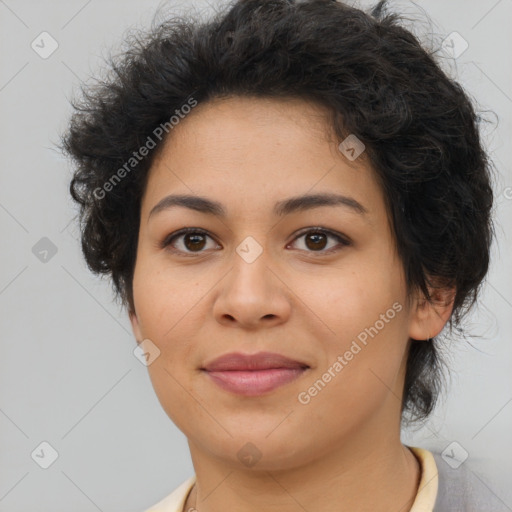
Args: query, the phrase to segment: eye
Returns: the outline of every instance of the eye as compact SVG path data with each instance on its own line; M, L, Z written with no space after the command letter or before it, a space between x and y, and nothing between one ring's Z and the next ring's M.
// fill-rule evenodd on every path
M166 237L160 244L161 248L167 248L171 247L171 252L177 252L189 254L204 252L203 250L207 244L205 239L209 238L213 240L211 236L205 230L198 228L184 228ZM177 243L176 240L181 240L181 243ZM176 245L180 246L177 249Z
M348 246L352 244L349 239L331 231L318 227L311 228L307 228L301 232L299 234L294 240L304 239L304 243L305 249L300 249L309 252L319 252L323 254L337 252L341 248L338 246ZM325 251L325 248L328 244L329 238L337 242Z
M212 236L206 231L200 228L184 228L168 236L159 244L161 249L166 248L172 252L187 255L199 254L206 251L202 249L208 249L207 238L213 240ZM299 249L309 252L314 252L323 254L337 252L341 248L338 246L348 246L352 244L349 239L341 235L319 227L311 227L303 229L295 238L294 241L304 238L304 243L305 249ZM329 239L336 241L329 249L325 249ZM215 243L213 248L220 248L219 244Z

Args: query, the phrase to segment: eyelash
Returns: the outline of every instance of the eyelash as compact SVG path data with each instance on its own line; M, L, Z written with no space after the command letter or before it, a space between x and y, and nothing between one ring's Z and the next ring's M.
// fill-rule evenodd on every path
M192 233L207 236L214 239L210 233L204 229L188 227L190 228L184 228L173 233L164 238L164 239L159 245L161 249L166 249L173 253L180 253L186 257L191 257L206 251L186 252L173 248L169 248L174 240L184 235ZM330 230L319 227L308 227L299 232L292 241L293 242L303 236L310 233L318 233L326 235L337 240L342 247L351 246L351 241L347 238ZM340 250L340 248L332 248L327 250L311 251L305 251L309 253L321 255L331 254Z

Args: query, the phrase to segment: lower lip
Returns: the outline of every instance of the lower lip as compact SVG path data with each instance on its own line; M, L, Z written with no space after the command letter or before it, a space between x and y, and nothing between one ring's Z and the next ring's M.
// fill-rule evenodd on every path
M206 372L218 386L226 390L234 393L246 396L257 396L271 391L285 384L294 380L304 373L307 368L279 368L273 369L247 371L239 371L235 370L225 371L208 371Z

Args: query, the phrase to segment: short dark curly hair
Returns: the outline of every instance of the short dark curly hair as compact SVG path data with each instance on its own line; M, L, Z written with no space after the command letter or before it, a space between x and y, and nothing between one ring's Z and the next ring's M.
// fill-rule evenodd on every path
M242 96L307 99L329 109L334 130L340 140L353 133L366 145L366 154L382 189L407 281L408 297L412 290L421 290L429 302L434 300L429 287L456 287L449 327L462 332L459 323L475 302L489 265L490 247L494 234L491 211L493 202L490 171L493 165L481 142L478 125L481 120L464 89L441 69L433 50L424 49L416 36L400 25L400 15L388 12L383 0L367 11L329 0L239 0L227 5L205 22L178 16L127 38L128 48L116 57L109 57L108 77L89 87L82 87L82 98L72 101L74 111L60 146L77 164L70 186L71 195L79 205L83 254L91 271L110 276L117 296L131 313L134 309L132 284L136 255L141 200L149 170L169 131L169 116L191 99L201 103L217 97ZM402 419L410 423L427 419L444 384L443 358L439 354L438 339L410 340L402 406ZM129 173L125 165L160 125L167 131L145 158L132 162L135 169ZM115 173L119 177L124 164L123 178L112 183Z

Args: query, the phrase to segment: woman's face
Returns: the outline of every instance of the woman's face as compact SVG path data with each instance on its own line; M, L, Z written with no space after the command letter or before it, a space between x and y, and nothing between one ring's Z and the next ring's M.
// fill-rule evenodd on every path
M372 433L398 429L408 338L423 339L432 334L407 303L403 269L395 251L383 196L363 154L354 161L347 159L327 130L327 117L320 107L298 100L231 98L200 104L172 130L160 156L153 163L143 199L133 289L136 315L130 316L137 341L148 340L161 352L148 367L153 386L165 411L187 437L192 447L220 461L239 466L255 459L260 469L288 468L309 462L348 442L367 442ZM272 389L253 386L238 373L238 390L225 388L204 368L217 357L230 353L254 354L271 351L309 366L304 370L266 370L268 378L295 377ZM220 205L224 213L205 211L159 202L174 194L200 197ZM348 199L333 204L288 202L292 198L322 194L343 196ZM182 228L194 228L192 233L170 237ZM262 370L256 380L264 379Z

